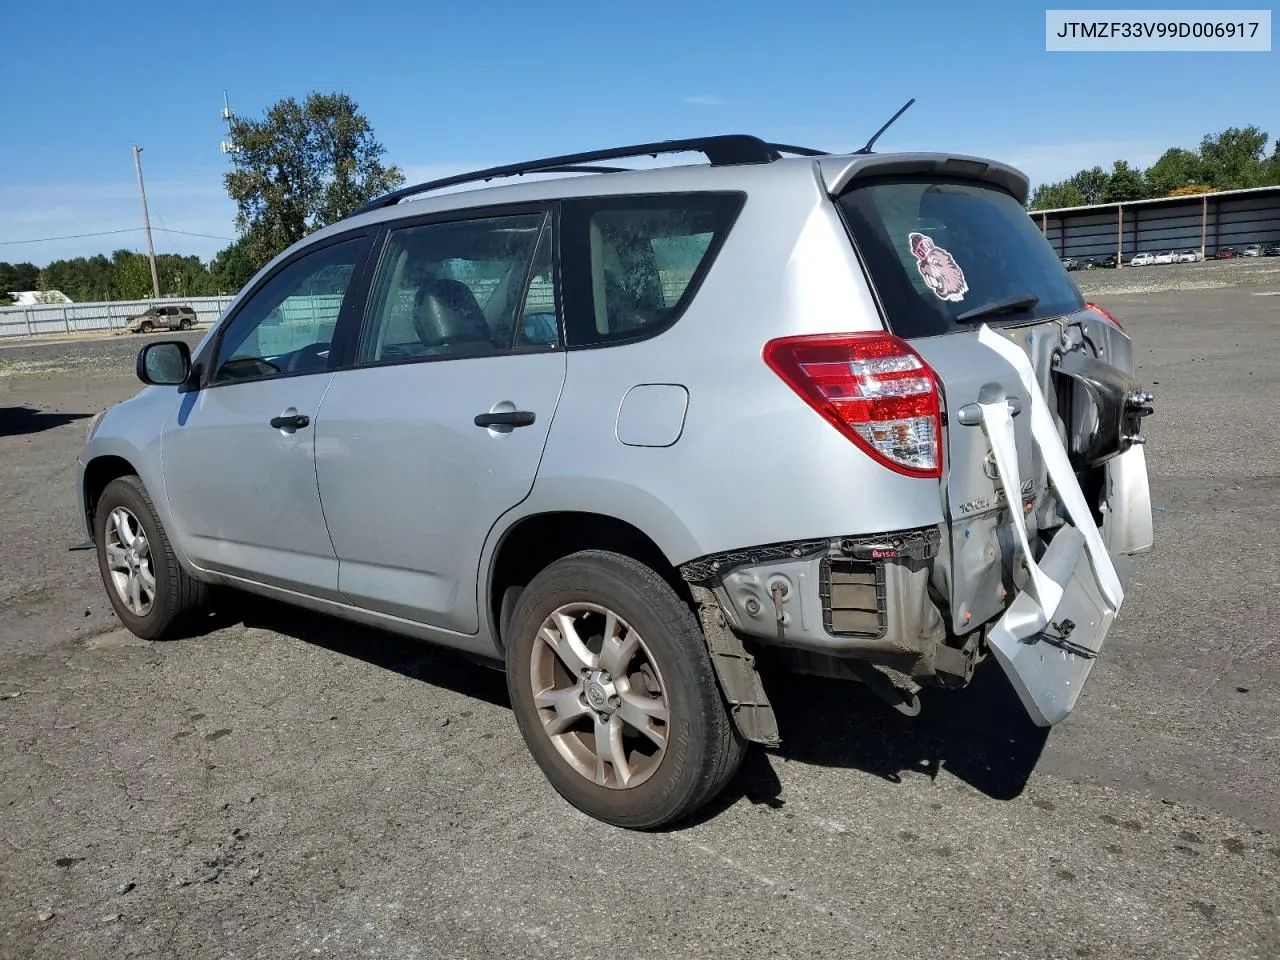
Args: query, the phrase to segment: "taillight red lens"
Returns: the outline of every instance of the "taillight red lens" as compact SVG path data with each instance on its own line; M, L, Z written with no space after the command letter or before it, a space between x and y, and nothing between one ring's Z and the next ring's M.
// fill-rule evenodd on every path
M909 476L938 478L941 474L941 405L935 373L906 342L889 334L872 332L798 336L775 339L766 344L762 356L769 367L834 427L886 467Z
M1098 314L1119 329L1123 331L1123 327L1115 317L1109 312L1095 303L1087 302L1086 308Z

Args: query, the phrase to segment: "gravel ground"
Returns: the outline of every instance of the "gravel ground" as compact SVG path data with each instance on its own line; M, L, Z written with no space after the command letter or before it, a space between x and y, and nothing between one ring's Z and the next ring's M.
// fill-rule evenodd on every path
M777 751L755 750L725 798L690 825L649 836L613 830L574 812L545 783L518 738L500 675L433 648L260 602L227 603L192 640L153 645L131 637L112 615L91 554L67 551L82 536L74 514L71 466L90 414L136 391L131 369L138 339L0 348L0 529L7 557L0 578L0 958L397 958L586 957L1013 958L1274 958L1280 955L1280 709L1276 622L1280 619L1280 432L1270 399L1280 395L1279 302L1255 288L1099 298L1137 339L1158 412L1147 424L1158 549L1138 563L1130 596L1075 715L1049 733L1031 727L993 664L967 692L930 694L915 721L887 712L857 687L808 679L772 679L785 744ZM1173 276L1185 266L1121 272Z
M1082 291L1090 295L1112 295L1248 287L1280 291L1280 257L1243 258L1239 257L1231 260L1189 263L1075 271L1070 273Z

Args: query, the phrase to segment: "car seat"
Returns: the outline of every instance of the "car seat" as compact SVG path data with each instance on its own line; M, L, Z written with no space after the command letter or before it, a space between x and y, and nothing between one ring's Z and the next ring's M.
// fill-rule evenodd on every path
M463 282L445 278L430 278L424 280L415 295L413 318L414 328L424 347L435 348L464 343L491 343L490 332L483 312L470 288Z

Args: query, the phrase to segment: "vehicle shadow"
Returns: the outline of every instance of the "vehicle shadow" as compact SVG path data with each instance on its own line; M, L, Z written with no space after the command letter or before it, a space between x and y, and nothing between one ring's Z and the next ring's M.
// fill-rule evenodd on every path
M776 769L788 762L858 770L897 784L911 773L935 779L943 769L992 799L1013 800L1023 792L1044 748L1049 730L1034 726L998 665L990 661L979 667L968 689L953 691L930 689L920 693L921 711L917 717L906 717L892 710L864 686L853 682L787 674L770 675L765 682L778 722L782 745L769 751L752 749L738 777L723 794L680 827L702 823L743 799L779 809L786 803Z
M1049 731L1033 725L1003 673L993 661L980 665L969 688L957 691L928 689L920 694L922 709L917 717L906 717L892 710L863 685L852 682L772 672L765 681L779 724L782 744L771 751L752 746L738 775L718 798L671 829L679 830L707 821L742 800L779 809L786 804L777 771L781 764L792 763L857 770L899 784L907 773L935 779L943 769L993 799L1009 800L1021 795L1043 751ZM423 642L247 595L226 593L196 629L201 633L236 624L267 629L496 706L510 707L504 673L455 652Z
M917 773L935 779L942 768L992 798L1006 800L1020 796L1043 750L1049 730L1034 726L999 665L990 660L978 669L970 685L962 690L929 689L920 693L921 711L917 717L906 717L890 709L864 686L833 680L792 676L781 677L773 696L783 739L779 754L790 761L860 769L898 784L904 773Z
M509 707L505 676L501 671L483 665L451 650L426 642L245 594L219 591L211 614L194 625L191 634L201 634L234 625L270 630L401 675L495 705Z
M92 416L86 413L46 413L27 406L0 407L0 436L17 436L33 434L65 425Z

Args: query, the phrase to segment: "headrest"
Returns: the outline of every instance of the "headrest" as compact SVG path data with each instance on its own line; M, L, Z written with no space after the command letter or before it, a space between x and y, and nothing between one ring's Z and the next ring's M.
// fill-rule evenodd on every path
M443 278L431 278L422 283L415 297L413 320L416 332L424 346L430 347L459 342L487 341L490 335L484 314L469 287L461 281Z

